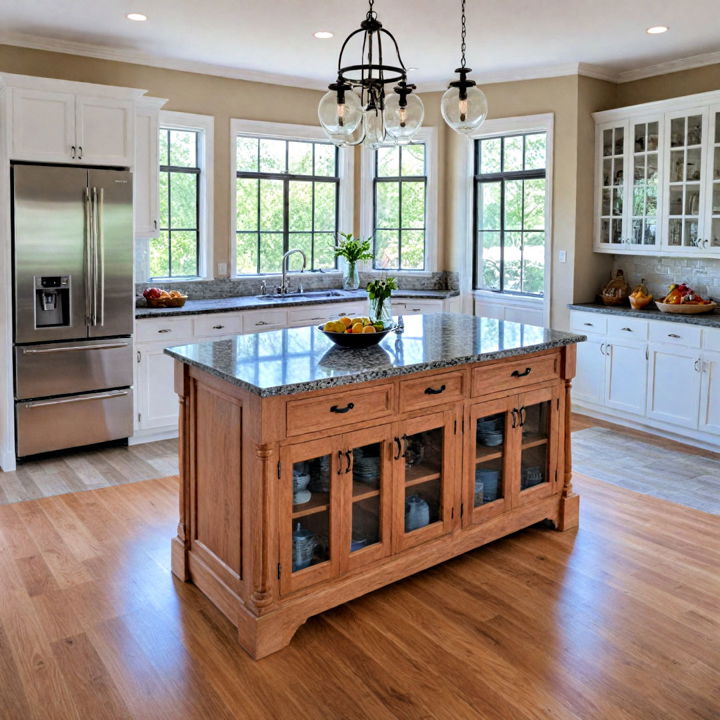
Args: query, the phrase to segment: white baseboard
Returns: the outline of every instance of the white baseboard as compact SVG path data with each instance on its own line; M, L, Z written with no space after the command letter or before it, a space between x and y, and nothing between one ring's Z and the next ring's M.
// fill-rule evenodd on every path
M141 431L140 431L128 439L128 445L135 445L169 439L177 438L179 434L177 426L162 429Z
M573 402L572 408L573 412L585 415L628 428L638 430L683 444L715 452L720 452L720 437L716 440L706 434L699 435L683 435L652 426L646 418L623 418L609 412L605 409Z

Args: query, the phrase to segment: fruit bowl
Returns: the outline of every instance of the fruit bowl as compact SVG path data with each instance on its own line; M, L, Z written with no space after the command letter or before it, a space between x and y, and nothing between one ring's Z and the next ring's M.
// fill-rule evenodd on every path
M155 308L179 308L183 306L189 297L185 295L180 296L152 298L146 297L146 300L148 307Z
M672 303L663 303L659 301L656 301L656 305L661 312L681 314L696 314L714 311L718 306L717 302L706 303L708 304Z
M370 347L379 343L394 327L390 326L381 331L370 333L348 333L330 332L323 329L323 326L318 326L318 330L326 336L340 348L357 349Z

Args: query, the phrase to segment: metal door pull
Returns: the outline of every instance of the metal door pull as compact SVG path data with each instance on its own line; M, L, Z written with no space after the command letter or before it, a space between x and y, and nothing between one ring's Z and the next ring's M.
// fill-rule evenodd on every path
M353 402L349 402L346 407L338 407L337 405L333 405L330 409L331 412L337 413L341 414L346 413L353 409L355 407Z
M680 339L681 337L680 335L673 333L669 333L668 336L669 337L677 339Z
M437 389L431 387L427 387L424 391L425 394L431 395L435 395L443 393L446 389L446 386L447 385L443 384Z
M24 403L23 406L29 408L57 405L78 402L95 400L113 398L128 395L128 391L116 391L107 393L87 395L76 397L53 400L37 402Z
M124 348L129 347L129 343L118 343L114 344L108 344L81 346L71 346L55 348L23 348L23 354L41 354L61 352L97 350L107 349Z
M523 377L528 376L531 372L532 368L528 367L522 372L518 371L519 370L514 370L511 374L512 377Z

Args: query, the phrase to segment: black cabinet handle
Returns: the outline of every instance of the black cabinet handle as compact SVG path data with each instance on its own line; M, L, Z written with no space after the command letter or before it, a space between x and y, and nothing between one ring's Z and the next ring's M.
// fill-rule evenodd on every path
M443 393L446 389L446 385L442 384L439 388L436 389L431 387L427 387L424 391L425 394L430 395L435 395Z
M347 465L345 470L345 474L347 474L351 472L352 464L352 458L351 451L347 450L345 452Z
M222 325L215 325L211 327L214 329L222 329L226 326Z
M397 451L395 455L393 457L394 460L399 460L402 454L402 446L401 441L399 437L394 437L393 441L397 446Z
M517 418L518 410L514 407L512 410L512 427L513 429L517 427Z
M78 159L82 159L83 155L83 150L82 146L78 146Z
M345 407L338 407L337 405L333 405L330 409L330 412L341 414L347 413L355 407L353 402L349 402Z
M76 146L72 145L74 146L71 146L71 158L74 159L76 158Z
M511 376L516 377L523 377L528 376L531 372L532 368L528 367L522 372L515 370L511 373Z
M526 420L526 407L524 406L520 408L518 413L520 418L519 427L524 427Z

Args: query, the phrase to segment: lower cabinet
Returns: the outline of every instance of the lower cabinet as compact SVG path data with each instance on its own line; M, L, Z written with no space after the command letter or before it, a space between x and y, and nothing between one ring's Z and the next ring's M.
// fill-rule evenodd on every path
M157 343L153 344L144 344L136 350L136 428L139 432L165 429L169 426L177 426L179 408L177 396L174 389L174 360L164 353L165 344Z
M700 397L702 365L698 350L685 348L679 345L649 344L648 402L647 407L647 416L667 424L665 429L671 431L679 427L686 428L697 428Z
M646 386L647 349L644 344L626 342L612 341L605 344L604 353L607 359L606 366L605 389L605 404L609 407L641 415L645 414L646 396Z
M702 383L699 430L710 433L720 434L720 352L704 351L702 365Z
M588 335L587 340L577 345L577 374L573 382L573 399L594 404L603 404L605 397L605 369L606 359L605 352L606 342L601 338L592 337Z

